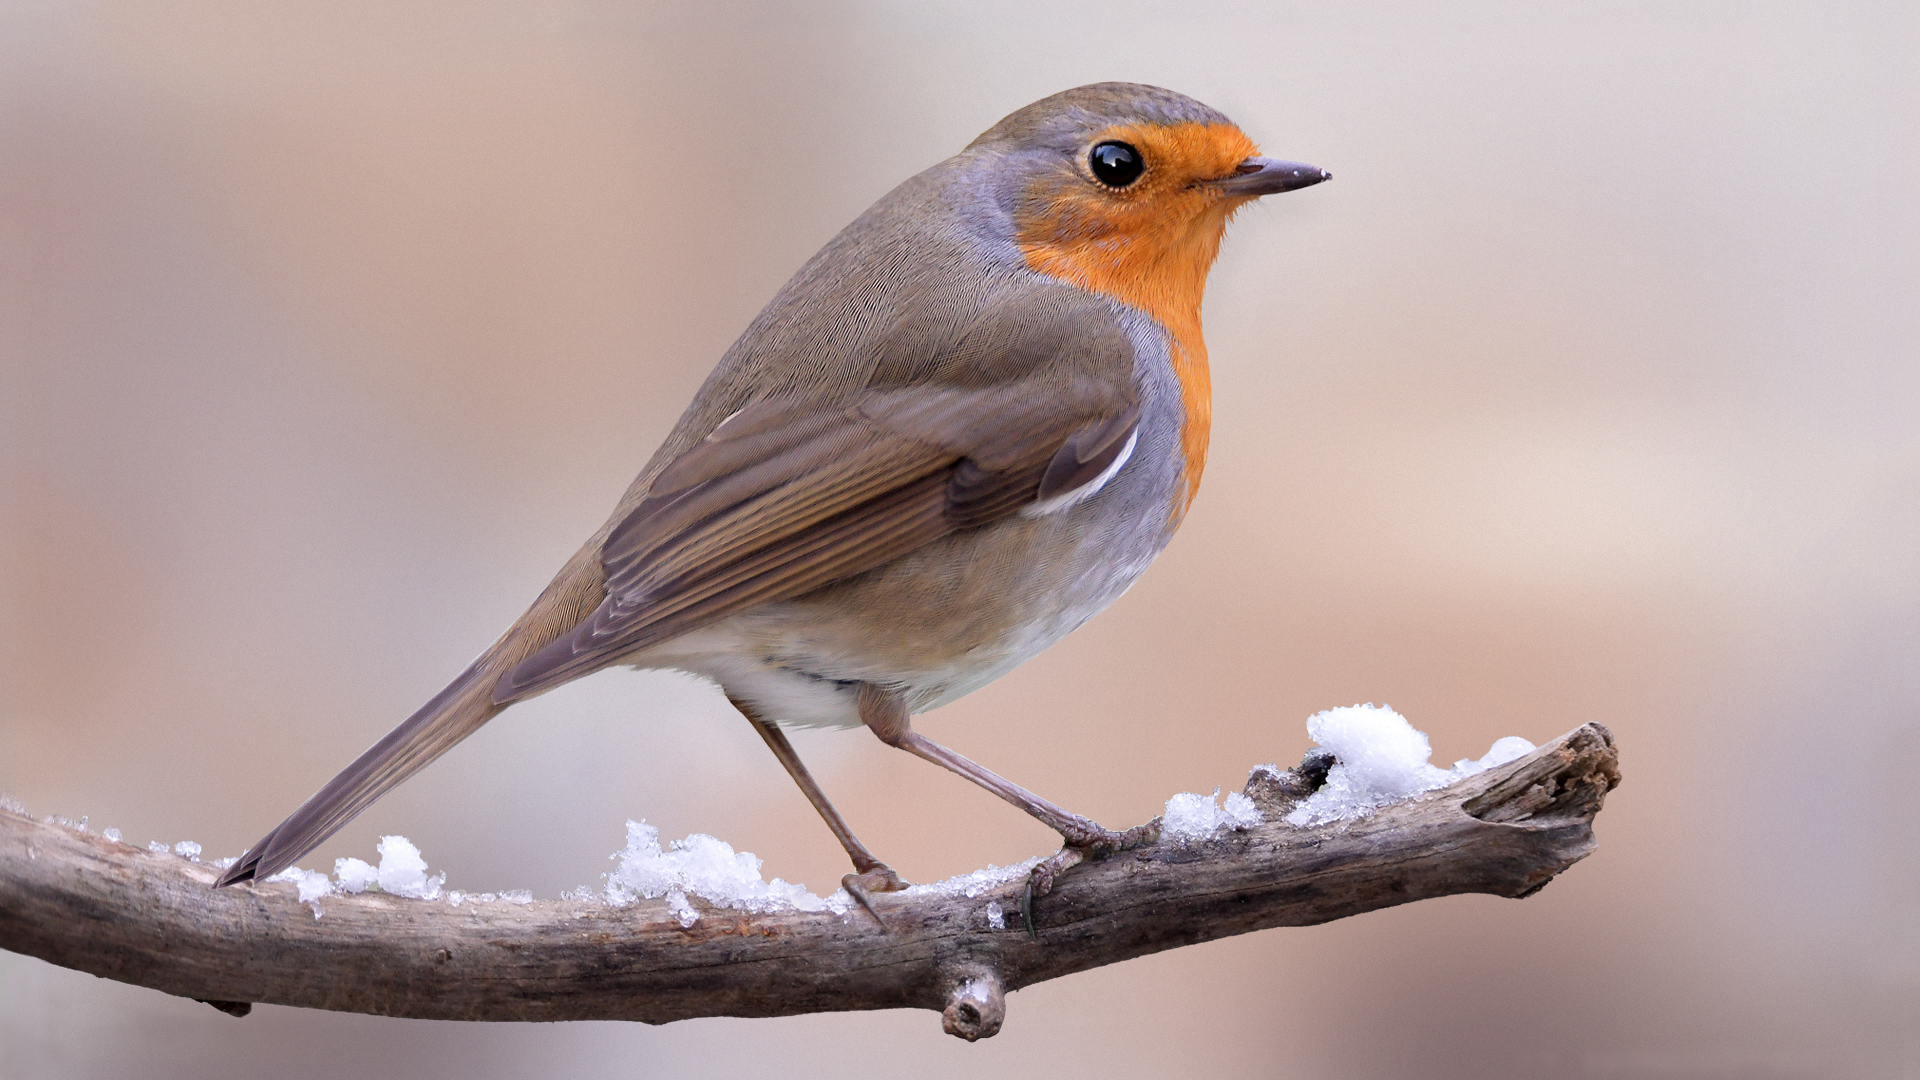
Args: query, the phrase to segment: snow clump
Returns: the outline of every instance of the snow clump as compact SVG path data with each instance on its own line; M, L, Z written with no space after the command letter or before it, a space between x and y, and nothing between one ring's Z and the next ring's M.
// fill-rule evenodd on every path
M1216 788L1211 796L1187 792L1176 794L1166 802L1162 818L1162 836L1183 843L1211 838L1224 830L1243 830L1262 823L1263 816L1250 798L1241 792L1227 793L1223 806L1220 801L1220 789Z
M1285 818L1290 825L1307 826L1360 817L1383 805L1447 785L1518 758L1536 748L1527 739L1509 736L1495 742L1487 755L1477 760L1462 759L1449 771L1430 765L1430 740L1389 707L1366 704L1323 711L1307 720L1308 735L1337 758L1323 787L1297 805Z
M428 877L426 863L417 846L403 836L383 836L378 846L382 859L377 867L355 858L339 858L335 864L335 880L330 880L325 873L293 867L269 877L267 881L289 881L296 885L300 901L309 904L317 920L324 913L317 902L325 896L355 894L376 891L406 898L432 900L441 898L445 872Z
M378 846L382 858L376 874L381 892L403 897L432 900L440 897L445 879L445 872L429 878L426 873L426 863L417 847L403 836L383 836Z
M379 873L375 867L360 859L348 857L336 858L334 874L340 890L345 893L356 894L364 892L371 888L378 889Z
M851 897L842 889L824 899L779 878L767 883L760 875L762 860L750 852L737 852L727 843L709 835L695 833L661 848L658 828L643 821L627 821L627 847L614 855L620 865L608 874L604 897L611 906L626 906L641 898L666 897L671 915L684 927L691 927L701 917L688 898L695 895L718 907L764 913L791 910L810 912L828 911L844 917L850 909Z
M334 893L334 887L324 872L306 870L296 867L291 867L264 879L269 882L289 881L295 885L299 901L310 907L316 920L320 919L324 913L317 901Z
M932 896L976 898L984 893L1013 881L1025 878L1045 857L1037 856L1023 862L1002 867L992 864L985 868L932 883L910 885L901 895L907 896Z

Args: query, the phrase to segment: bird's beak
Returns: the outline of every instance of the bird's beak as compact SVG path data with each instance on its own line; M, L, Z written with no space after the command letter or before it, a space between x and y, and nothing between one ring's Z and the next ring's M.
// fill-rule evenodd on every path
M1248 158L1239 165L1234 175L1212 182L1213 186L1230 195L1244 197L1255 197L1303 188L1329 180L1332 174L1315 166L1254 156Z

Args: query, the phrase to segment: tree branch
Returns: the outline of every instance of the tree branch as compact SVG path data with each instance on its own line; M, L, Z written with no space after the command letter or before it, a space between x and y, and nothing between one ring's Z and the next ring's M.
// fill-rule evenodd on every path
M1590 823L1619 776L1611 734L1591 723L1516 761L1353 821L1296 829L1280 819L1324 777L1325 759L1280 774L1257 769L1247 793L1264 812L1265 824L1190 845L1171 840L1073 867L1034 906L1031 936L1020 911L1022 878L970 897L924 893L875 895L885 928L865 912L749 914L694 902L702 917L684 929L660 899L618 908L587 900L452 905L371 893L328 898L318 920L287 882L212 891L213 866L131 847L76 828L0 810L0 947L88 973L201 1000L238 1014L254 1001L403 1017L492 1021L629 1020L658 1023L699 1016L761 1016L904 1007L942 1010L947 1031L972 1040L998 1032L1007 991L1128 958L1269 927L1314 924L1420 899L1471 892L1524 898L1595 847Z

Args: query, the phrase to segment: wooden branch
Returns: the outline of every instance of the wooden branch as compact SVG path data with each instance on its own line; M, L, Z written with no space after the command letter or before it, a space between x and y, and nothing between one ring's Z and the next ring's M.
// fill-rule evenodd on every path
M583 900L449 904L370 893L327 897L319 920L286 882L213 891L214 867L108 840L80 829L0 810L0 947L89 973L208 1002L241 1015L251 1001L403 1017L493 1021L630 1020L658 1023L699 1016L761 1016L904 1007L941 1010L947 1032L972 1040L999 1030L1007 991L1128 958L1268 927L1313 924L1422 899L1471 891L1524 898L1595 847L1590 823L1619 777L1611 734L1591 723L1516 761L1354 821L1296 829L1280 819L1325 776L1324 756L1280 774L1257 769L1248 791L1267 823L1189 845L1171 839L1071 868L1035 906L1031 937L1021 915L1022 878L971 896L905 893L875 896L885 928L865 912L748 914L693 901L701 918L684 929L660 899L619 907Z

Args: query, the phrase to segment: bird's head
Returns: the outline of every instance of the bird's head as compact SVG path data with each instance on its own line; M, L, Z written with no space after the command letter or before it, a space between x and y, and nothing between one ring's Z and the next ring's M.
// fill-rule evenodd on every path
M986 166L998 204L1012 221L1012 239L1027 268L1128 304L1155 319L1168 333L1169 360L1180 383L1187 418L1181 432L1187 493L1173 513L1183 514L1205 467L1212 395L1199 316L1205 283L1233 211L1260 196L1313 185L1330 177L1317 167L1267 159L1241 130L1218 111L1175 92L1140 84L1101 83L1064 91L1016 111L982 134L961 154Z
M1320 168L1261 157L1254 142L1222 114L1201 103L1166 89L1131 83L1102 83L1077 88L1040 100L1006 117L967 147L970 154L990 155L1012 188L1001 193L1010 204L1016 241L1030 268L1132 303L1164 317L1190 307L1196 319L1203 286L1228 220L1237 209L1260 196L1310 186L1330 177Z

